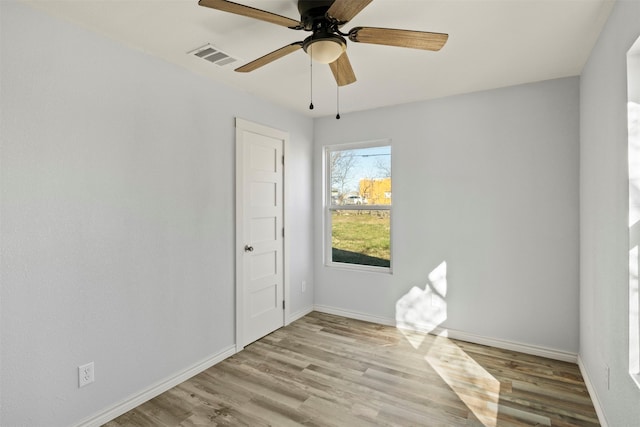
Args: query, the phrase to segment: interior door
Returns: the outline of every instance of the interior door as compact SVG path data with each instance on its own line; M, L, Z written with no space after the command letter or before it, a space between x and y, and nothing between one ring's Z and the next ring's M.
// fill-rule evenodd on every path
M237 326L236 330L238 350L284 325L284 227L283 190L284 176L283 172L284 148L288 135L284 132L236 118L237 230L236 271L237 275L236 292Z

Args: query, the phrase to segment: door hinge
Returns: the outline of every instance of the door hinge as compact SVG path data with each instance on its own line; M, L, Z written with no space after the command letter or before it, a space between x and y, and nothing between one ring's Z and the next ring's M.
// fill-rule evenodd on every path
M284 311L285 309L285 300L282 301L282 307Z
M283 227L282 229L282 236L284 239L285 235L285 231Z
M285 158L283 154L282 159L282 163L284 166L285 162Z

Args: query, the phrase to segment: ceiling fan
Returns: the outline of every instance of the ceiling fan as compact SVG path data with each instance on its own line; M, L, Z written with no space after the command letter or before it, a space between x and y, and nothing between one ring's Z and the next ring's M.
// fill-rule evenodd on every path
M298 7L301 17L299 21L259 9L224 0L199 0L199 5L260 20L268 22L295 30L303 30L313 33L302 41L297 41L265 55L236 69L237 72L250 72L298 50L303 49L314 61L329 64L339 87L356 82L356 78L346 51L347 43L345 37L354 42L403 47L434 51L441 50L448 38L448 34L407 30L369 27L354 27L347 33L340 32L340 28L351 20L373 0L298 0Z

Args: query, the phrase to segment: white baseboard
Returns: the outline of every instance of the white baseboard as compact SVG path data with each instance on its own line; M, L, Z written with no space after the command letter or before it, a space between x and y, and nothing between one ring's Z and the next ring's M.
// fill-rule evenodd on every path
M596 390L593 386L593 384L588 374L588 372L581 359L578 354L578 360L577 362L589 394L593 403L599 421L602 427L608 427L608 424L598 396Z
M373 316L368 314L347 310L345 310L333 307L320 305L315 305L314 309L319 312L336 315L348 318L365 321L378 324L382 324L388 326L396 326L395 321L390 319L377 316Z
M113 406L76 424L76 427L98 427L115 418L129 411L192 377L229 357L236 353L236 347L233 345L224 349L220 352L195 364L179 373L173 376L161 381Z
M289 314L285 322L285 326L305 316L315 310L313 305L310 306L305 308L294 313Z
M574 363L578 361L577 354L553 349L504 340L477 335L461 331L438 327L403 324L399 323L394 319L385 318L347 310L326 306L316 305L315 310L321 312L374 323L397 327L403 329L414 330L440 336L445 336L450 338L482 345L485 345L508 350Z
M577 354L554 349L494 338L486 337L452 329L438 327L429 333L440 336L445 336L449 338L502 349L506 350L515 351L531 355L537 356L573 363L577 363Z

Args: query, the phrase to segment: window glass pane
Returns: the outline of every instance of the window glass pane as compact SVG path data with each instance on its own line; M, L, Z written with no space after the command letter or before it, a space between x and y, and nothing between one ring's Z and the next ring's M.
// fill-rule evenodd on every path
M329 152L329 167L331 190L331 198L330 202L331 206L352 205L391 205L391 146L381 146L358 149L342 150L336 150Z
M332 242L332 262L385 267L390 267L390 210L334 210L331 212L332 218L332 228L331 232Z

